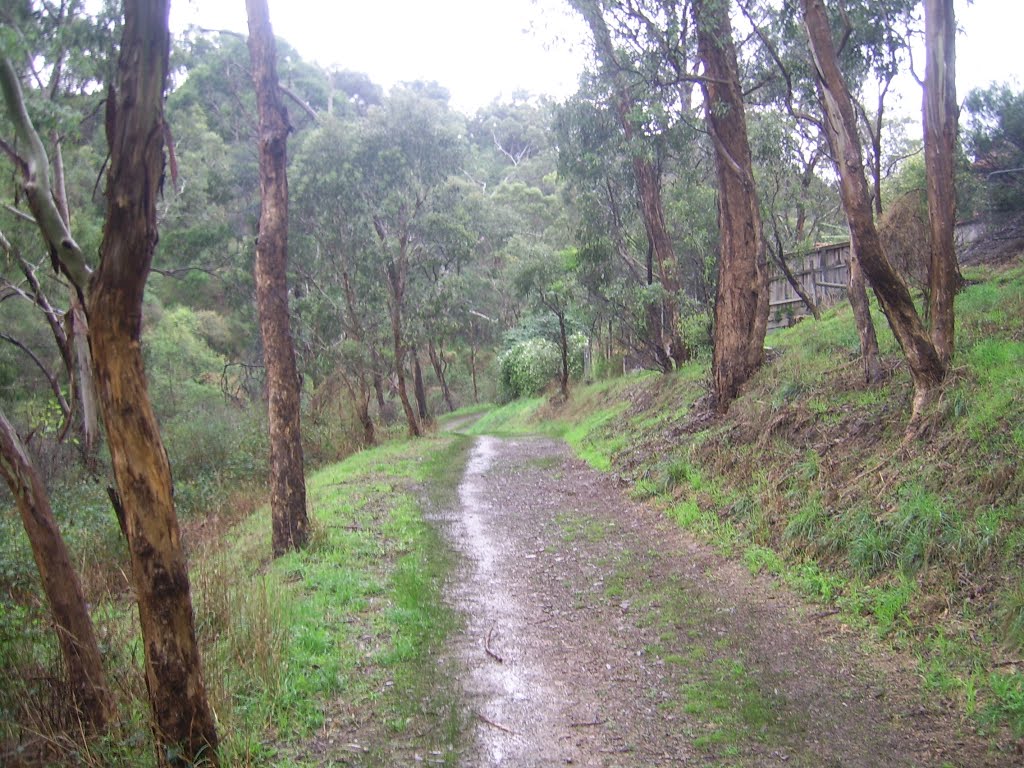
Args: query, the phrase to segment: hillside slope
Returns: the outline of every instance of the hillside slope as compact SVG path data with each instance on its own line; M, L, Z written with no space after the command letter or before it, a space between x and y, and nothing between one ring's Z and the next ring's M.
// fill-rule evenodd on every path
M912 392L909 376L881 316L875 316L887 376L881 387L866 388L859 368L857 335L847 305L769 337L770 360L723 419L702 410L707 363L697 361L671 375L644 374L577 388L566 405L521 400L487 415L472 428L475 433L540 431L563 436L591 465L614 473L639 498L651 499L680 524L759 571L771 572L811 599L826 603L849 626L879 635L912 655L925 686L975 720L977 728L1000 742L1024 736L1024 470L1024 268L1018 259L1007 266L976 268L958 299L958 348L951 373L915 440L904 440Z

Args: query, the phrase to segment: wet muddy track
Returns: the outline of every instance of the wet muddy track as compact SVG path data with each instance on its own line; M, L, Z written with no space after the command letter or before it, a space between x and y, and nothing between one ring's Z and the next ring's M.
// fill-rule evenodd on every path
M598 474L570 456L563 443L541 438L481 438L475 441L454 506L435 517L463 560L449 587L449 600L465 616L465 627L448 652L459 669L473 734L460 756L462 766L528 766L779 765L836 766L999 765L952 715L924 707L905 663L886 654L862 652L859 637L828 616L806 606L768 578L752 577L744 568L693 542L661 513L627 499L610 476Z

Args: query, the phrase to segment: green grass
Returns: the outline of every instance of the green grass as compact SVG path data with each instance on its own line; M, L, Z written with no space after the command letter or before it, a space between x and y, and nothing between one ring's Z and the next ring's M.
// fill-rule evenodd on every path
M222 765L321 765L324 759L306 744L330 719L341 738L353 727L352 739L367 739L366 764L386 765L404 761L389 745L398 737L453 764L464 726L457 687L436 656L458 621L442 599L442 589L453 563L448 547L422 515L426 506L453 503L469 439L453 436L390 443L314 473L306 482L312 521L311 543L302 551L271 560L269 512L262 508L231 530L222 547L193 554L191 579L197 631L209 698L217 715ZM86 765L141 765L153 760L135 611L129 602L104 602L92 609L100 644L109 666L117 671L120 722L108 739L71 749L68 759ZM40 618L3 603L0 607L0 662L11 669L54 663L53 640ZM4 630L17 627L17 638Z

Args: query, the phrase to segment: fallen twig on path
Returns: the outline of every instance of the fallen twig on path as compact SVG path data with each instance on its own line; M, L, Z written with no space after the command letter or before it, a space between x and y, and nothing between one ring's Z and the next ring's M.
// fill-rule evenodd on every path
M491 720L477 711L477 717L486 724L511 735L517 735L516 732L509 728Z
M577 728L599 726L604 724L608 721L601 719L595 719L591 721L579 722L574 722L570 723L570 728Z
M493 626L489 631L485 643L484 648L487 655L494 659L499 663L504 663L504 658L490 649L490 641L494 631Z

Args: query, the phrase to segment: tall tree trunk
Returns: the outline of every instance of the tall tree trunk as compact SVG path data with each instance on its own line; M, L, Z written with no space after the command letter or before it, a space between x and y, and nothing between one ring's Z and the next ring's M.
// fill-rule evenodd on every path
M359 392L356 404L357 416L363 429L363 443L364 447L373 447L376 443L376 439L375 426L369 410L370 395L365 373L366 372L360 371L359 376Z
M560 350L561 360L560 393L563 400L567 400L569 395L568 385L569 377L568 352L567 330L564 312L558 312Z
M439 352L432 340L428 342L428 354L434 371L442 390L443 397L450 413L455 410L449 386L445 374L445 369L447 364L444 358L443 346Z
M959 113L955 87L955 37L956 27L952 0L925 0L925 24L926 68L924 106L924 139L929 223L932 243L929 276L929 312L931 323L931 338L943 367L948 365L954 349L954 297L960 283L954 241L956 206L954 179L955 173L955 153Z
M384 397L383 378L382 372L383 366L383 361L376 347L372 345L371 352L371 360L372 370L371 379L378 407L378 414L380 419L390 423L390 419L386 415L387 404Z
M300 387L290 326L287 278L288 240L287 136L290 130L286 109L280 99L276 66L276 49L266 0L246 0L249 30L249 46L259 114L259 152L261 211L255 262L256 297L266 366L269 397L270 474L273 553L275 557L305 546L308 536L304 463L300 424Z
M475 404L479 402L479 398L477 376L477 340L475 323L471 322L470 347L470 369L472 384L473 396L473 400Z
M918 314L907 286L885 256L872 215L871 197L864 171L863 156L856 128L856 117L848 89L839 67L823 0L801 0L805 27L808 33L820 99L825 116L826 132L840 179L840 192L850 225L852 246L856 251L866 278L874 291L908 363L915 388L911 422L915 422L945 374L945 368Z
M357 417L363 429L363 446L368 447L373 446L376 441L375 429L369 408L370 396L365 363L359 362L358 367L358 394L352 392L356 407ZM348 271L343 271L342 278L345 300L345 307L347 331L353 341L365 346L365 334L360 316L357 308L355 294ZM371 349L368 357L371 361L375 359ZM378 395L382 402L382 393L378 390Z
M881 382L882 375L879 359L879 350L865 285L864 277L856 250L851 243L850 254L848 296L852 308L859 337L862 361L866 383L870 386L874 386Z
M416 346L412 346L410 349L413 361L414 387L414 391L419 419L421 424L426 424L429 419L429 413L422 370L418 354L418 350Z
M705 76L701 83L704 94L705 118L714 146L719 195L720 260L715 313L712 371L715 406L719 412L725 412L743 384L757 371L763 360L768 314L768 280L761 219L754 180L735 50L733 42L728 3L717 0L694 0L692 8L700 56Z
M80 409L82 424L82 452L87 468L95 469L100 437L96 387L93 375L91 355L88 339L88 322L85 309L78 297L77 292L71 289L69 312L71 331L71 341L74 354L74 374L77 384L75 391Z
M43 587L57 630L57 637L65 663L74 703L83 722L93 730L102 730L114 714L114 704L106 682L99 649L81 585L57 526L44 485L15 430L0 410L0 474L8 485L17 505L40 575Z
M168 0L135 0L125 3L124 26L116 79L106 101L106 124L110 154L107 179L107 215L100 251L101 263L91 283L87 304L95 376L129 548L143 643L146 678L157 741L157 760L161 765L190 766L200 762L217 765L215 721L207 701L196 640L188 574L175 511L170 467L148 394L141 348L142 300L157 238L156 203L163 174L163 98L169 53Z
M395 373L399 397L405 416L410 437L420 437L422 432L408 395L404 366L406 350L403 338L402 323L402 303L404 299L404 276L396 264L392 262L387 265L386 272L389 291L389 305L395 366Z
M75 383L74 389L81 417L81 449L85 464L91 471L95 471L99 444L99 429L95 385L92 372L92 364L88 341L88 323L85 310L75 287L70 287L69 300L70 338L74 353L74 369L68 371ZM54 200L65 226L70 229L70 215L60 137L54 131L53 139ZM58 92L62 68L58 66L52 76L50 88L51 96Z

